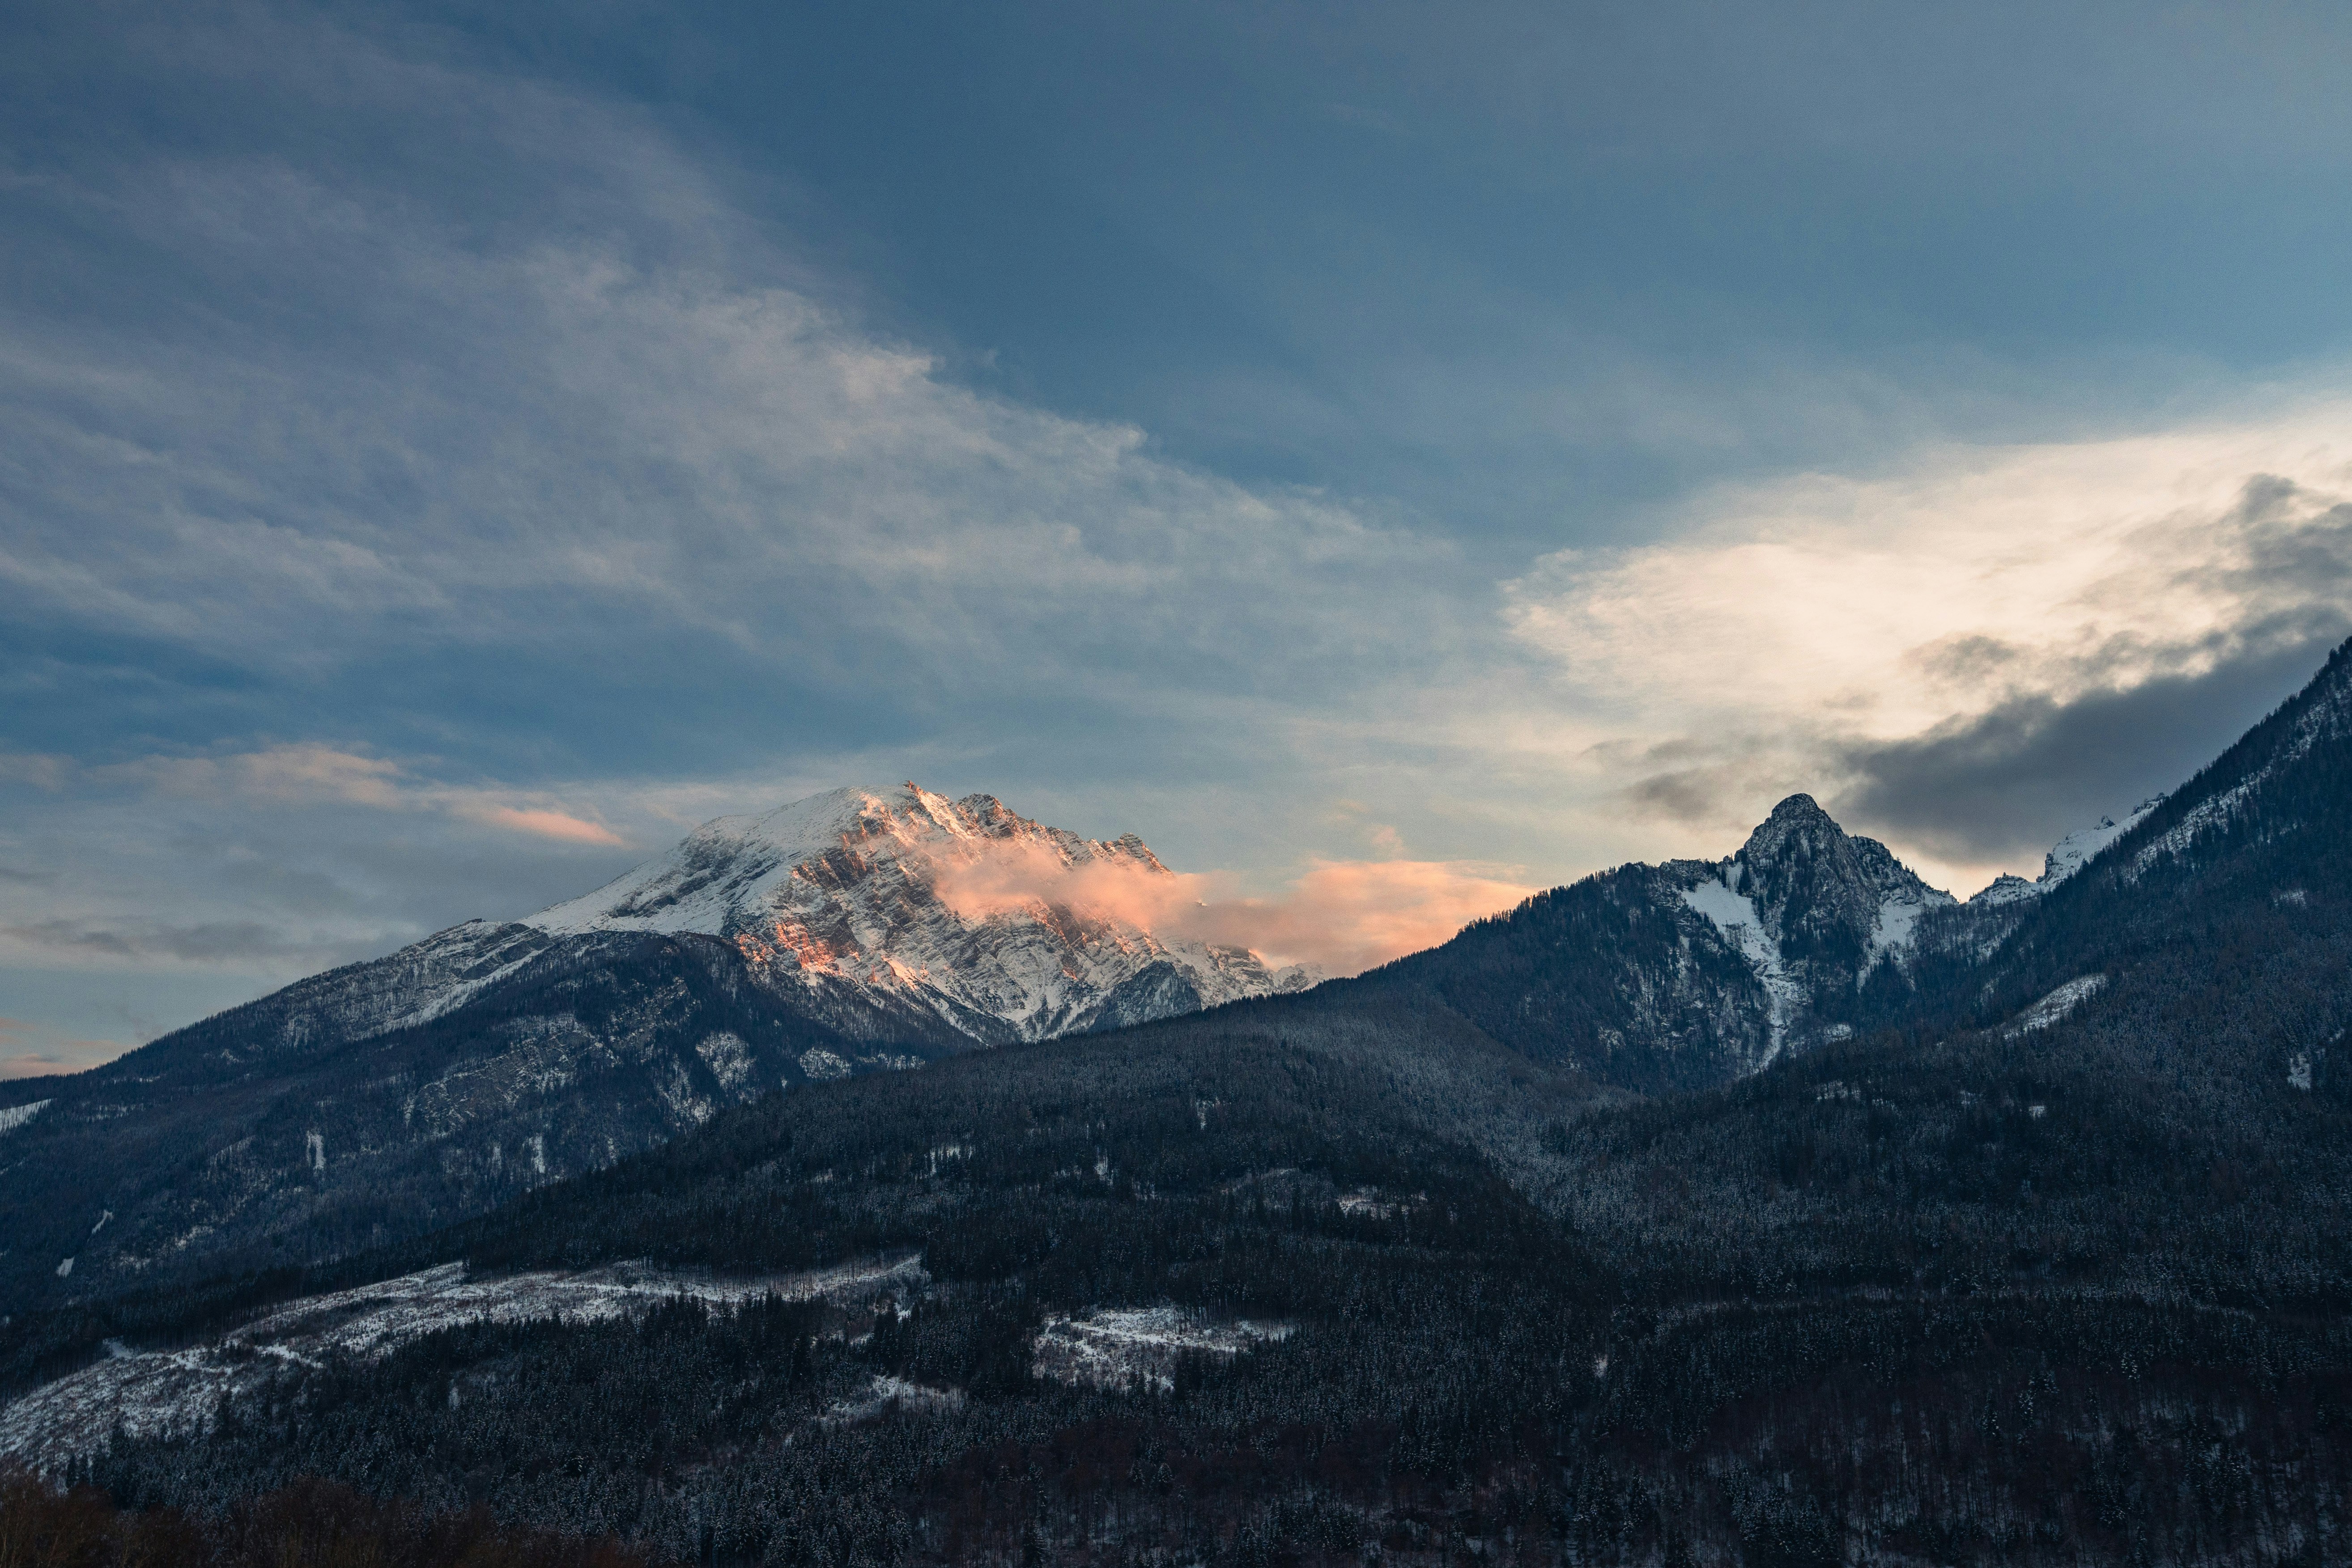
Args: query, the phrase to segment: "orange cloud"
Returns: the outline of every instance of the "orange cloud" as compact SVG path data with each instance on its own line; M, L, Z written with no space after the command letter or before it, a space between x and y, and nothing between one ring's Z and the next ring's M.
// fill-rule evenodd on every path
M37 1025L22 1019L0 1017L0 1081L81 1071L118 1057L130 1047L113 1042L79 1039L44 1040L40 1037L47 1033Z
M480 806L461 807L459 815L488 826L505 827L567 842L621 847L625 840L601 825L553 810Z
M1205 940L1248 947L1275 963L1308 963L1332 974L1352 974L1445 941L1471 921L1512 908L1538 889L1494 875L1495 868L1474 862L1399 860L1318 863L1280 898L1206 902L1184 923Z
M1192 940L1253 950L1271 964L1306 963L1331 974L1350 974L1445 941L1470 921L1510 908L1536 890L1495 874L1497 868L1475 863L1406 860L1318 863L1276 898L1236 897L1228 892L1233 879L1221 874L1177 874L1130 862L1094 862L1068 868L1041 845L993 848L983 859L940 869L933 885L945 903L969 920L1057 906L1086 919L1144 927L1166 940Z

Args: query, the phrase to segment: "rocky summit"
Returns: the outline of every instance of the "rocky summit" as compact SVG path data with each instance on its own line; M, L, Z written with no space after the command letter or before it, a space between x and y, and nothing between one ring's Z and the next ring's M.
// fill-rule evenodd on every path
M1178 879L1134 834L1098 842L1017 816L992 795L951 800L909 783L896 790L844 787L764 814L708 823L674 849L583 898L555 906L523 923L559 936L617 931L714 935L732 942L764 980L800 988L832 1015L865 1008L923 1028L944 1026L986 1045L1130 1024L1313 983L1302 966L1274 973L1253 952L1154 930L1150 916L1179 903Z

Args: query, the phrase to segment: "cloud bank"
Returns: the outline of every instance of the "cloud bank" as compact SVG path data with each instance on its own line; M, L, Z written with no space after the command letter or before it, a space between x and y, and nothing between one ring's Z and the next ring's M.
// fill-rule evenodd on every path
M1707 496L1678 538L1612 554L1558 553L1507 587L1512 635L1553 660L1557 685L1612 736L1596 752L1631 805L1665 817L1724 827L1752 819L1772 793L1805 781L1841 808L1959 867L2047 842L2083 805L2085 783L2128 788L2125 779L2169 763L2166 784L2310 671L2326 647L2352 627L2352 406L2324 405L2253 423L2060 446L1928 451L1886 477L1810 475Z

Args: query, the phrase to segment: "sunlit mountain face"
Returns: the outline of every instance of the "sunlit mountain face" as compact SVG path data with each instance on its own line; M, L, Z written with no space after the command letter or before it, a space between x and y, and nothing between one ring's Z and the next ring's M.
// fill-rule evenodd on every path
M838 983L901 994L980 1040L1034 1039L1109 1023L1127 1023L1311 983L1304 967L1272 971L1252 952L1186 937L1181 929L1195 900L1137 837L1097 842L1018 816L991 795L951 801L910 784L896 791L843 788L758 816L709 823L671 852L590 895L550 909L524 923L556 935L617 931L700 933L731 941L758 974L780 984L798 981L815 992Z

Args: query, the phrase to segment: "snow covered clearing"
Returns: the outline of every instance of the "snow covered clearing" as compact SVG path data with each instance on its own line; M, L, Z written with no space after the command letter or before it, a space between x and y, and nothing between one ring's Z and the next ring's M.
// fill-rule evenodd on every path
M1292 1324L1243 1320L1218 1322L1171 1306L1138 1309L1101 1310L1078 1317L1050 1318L1034 1341L1034 1373L1072 1384L1122 1390L1140 1383L1164 1391L1172 1387L1172 1373L1179 1357L1187 1351L1227 1357L1260 1344L1286 1340L1293 1331Z
M877 1375L862 1396L833 1402L822 1419L825 1425L840 1425L873 1418L892 1410L925 1413L951 1411L961 1407L966 1397L961 1390L936 1388L895 1376Z
M25 1125L51 1103L52 1100L46 1099L0 1110L0 1134L11 1131Z
M1342 1215L1384 1219L1392 1217L1400 1211L1401 1205L1398 1202L1385 1199L1375 1189L1364 1188L1343 1194L1338 1198L1338 1207Z
M236 1329L213 1345L142 1353L110 1341L109 1359L50 1383L0 1408L0 1456L47 1469L103 1445L118 1421L134 1437L208 1427L223 1400L248 1393L286 1367L320 1365L334 1355L377 1359L424 1335L468 1323L551 1320L580 1324L634 1315L677 1297L729 1305L772 1292L793 1301L824 1298L846 1307L886 1294L912 1297L929 1282L919 1254L774 1275L726 1279L621 1264L576 1273L540 1272L477 1280L454 1262L402 1278L299 1300Z
M2083 975L2065 983L2034 1003L2019 1016L2016 1022L2004 1031L2003 1038L2015 1038L2028 1032L2049 1027L2060 1021L2082 1002L2100 990L2106 983L2105 974Z

